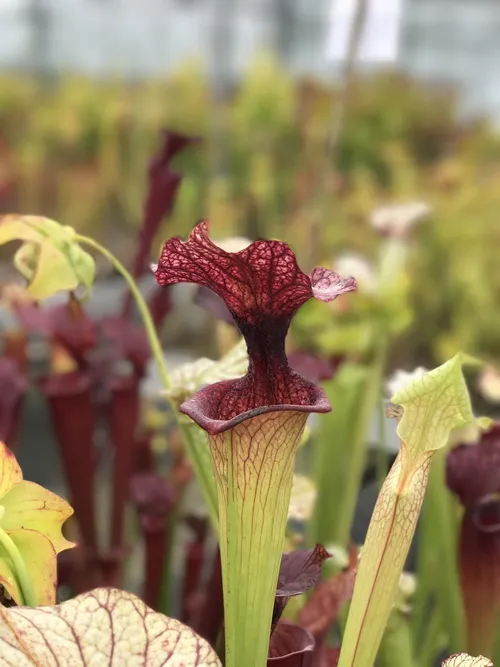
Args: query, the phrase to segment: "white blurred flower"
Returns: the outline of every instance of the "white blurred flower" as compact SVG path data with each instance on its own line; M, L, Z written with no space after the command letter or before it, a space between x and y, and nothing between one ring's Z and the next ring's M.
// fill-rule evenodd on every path
M398 587L405 600L411 599L415 593L417 586L417 580L415 575L409 572L403 571L400 576L399 584Z
M386 380L386 389L390 397L392 397L412 382L424 376L429 371L423 367L417 367L411 372L398 369Z
M424 202L419 201L402 204L394 204L378 208L373 211L370 219L370 223L375 229L383 234L399 238L406 237L413 227L431 214L432 210L430 206Z
M317 495L317 491L313 481L307 477L302 475L294 475L288 514L288 518L297 521L304 521L309 519L312 515Z
M449 444L453 447L459 444L466 445L475 445L479 443L484 433L490 430L493 424L493 420L487 417L474 418L473 422L462 427L458 428L452 430L449 437Z
M357 291L368 293L373 293L377 291L378 285L378 280L371 263L361 256L353 254L344 254L334 258L333 268L340 276L352 276L356 278L357 287Z
M483 370L478 380L477 387L482 396L488 401L492 403L499 404L500 402L500 369L493 367L495 366L488 365Z
M325 545L326 550L331 556L331 563L334 567L337 572L344 570L348 567L349 563L349 554L347 549L343 546L337 543Z
M411 601L415 593L417 586L417 580L414 574L403 571L400 576L398 587L398 591L394 603L394 607L404 614L409 614L411 611Z
M221 381L241 377L248 369L248 355L245 341L242 337L237 344L225 355L220 359L216 361L206 358L200 358L194 362L186 363L174 369L170 374L171 386L163 393L180 404L206 385Z

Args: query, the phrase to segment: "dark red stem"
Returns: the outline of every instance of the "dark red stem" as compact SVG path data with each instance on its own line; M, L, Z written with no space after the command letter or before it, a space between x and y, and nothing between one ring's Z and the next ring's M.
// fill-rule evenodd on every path
M97 551L97 537L95 519L94 485L96 462L93 439L96 423L96 415L92 399L91 380L87 374L79 371L66 374L53 375L42 381L42 391L47 399L57 440L59 445L62 463L76 517L85 546L92 554Z
M181 605L181 620L185 623L189 621L190 611L190 604L192 597L199 589L201 581L201 576L205 559L206 545L207 521L204 520L195 522L199 525L194 526L195 537L187 546L187 551L185 561L184 576Z
M120 380L116 381L112 389L112 396L109 417L109 424L110 434L114 449L113 479L110 544L112 549L121 549L123 545L124 520L126 504L129 496L129 485L134 463L134 459L136 451L136 433L138 424L140 407L139 402L138 380L134 375Z
M214 646L219 635L223 622L224 609L223 600L223 589L221 565L219 548L218 547L213 560L211 573L207 586L204 598L204 604L199 606L197 613L192 614L191 625L196 632Z
M163 571L167 546L166 542L168 534L167 527L167 521L164 521L164 527L160 530L148 530L144 531L145 548L145 561L146 573L144 585L144 600L148 606L154 609L158 608L159 599L163 576Z

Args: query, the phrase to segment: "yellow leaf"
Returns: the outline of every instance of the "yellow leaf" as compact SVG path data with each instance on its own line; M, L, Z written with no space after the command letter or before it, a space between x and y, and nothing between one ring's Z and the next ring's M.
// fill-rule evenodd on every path
M45 242L40 248L35 269L27 288L28 293L36 300L41 300L50 296L60 291L70 291L76 289L80 282L72 267L68 262L67 257L58 249Z
M4 443L0 442L0 499L10 490L23 479L22 471L18 464L14 455L6 446Z
M0 504L4 506L5 510L4 516L0 520L0 526L7 532L21 528L35 530L43 534L49 539L57 553L72 547L73 543L66 540L62 535L61 528L65 521L73 514L73 510L67 502L55 494L32 482L21 481L4 496L0 498Z
M27 291L34 299L40 300L62 291L74 290L81 284L88 289L93 283L95 276L95 264L93 258L76 244L76 231L70 227L61 225L49 219L37 216L6 215L0 217L0 245L17 239L25 242L15 254L14 264L29 283Z
M24 528L8 532L10 537L22 555L25 567L30 577L32 587L39 605L50 605L56 603L57 566L56 551L48 538L36 530ZM17 583L12 589L6 587L10 595L15 601L19 600Z
M83 667L87 666L130 667L221 667L221 663L208 643L183 624L153 611L134 595L114 589L97 589L56 606L39 608L18 608L0 609L0 654L2 667Z
M17 240L39 244L45 239L50 238L60 241L72 241L75 235L75 231L70 227L61 225L56 222L44 217L37 216L9 214L1 216L0 221L0 245L10 241Z

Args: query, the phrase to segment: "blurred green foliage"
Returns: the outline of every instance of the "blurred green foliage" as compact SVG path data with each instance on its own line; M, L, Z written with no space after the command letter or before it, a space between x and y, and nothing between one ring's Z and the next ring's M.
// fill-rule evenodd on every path
M132 84L116 80L100 83L78 77L62 77L50 89L30 78L3 76L0 80L0 206L2 211L43 214L109 243L112 238L129 239L141 221L146 165L159 144L159 129L166 127L199 136L203 142L180 157L177 166L185 175L174 213L161 235L185 234L200 217L210 217L214 239L229 235L283 237L295 247L302 266L310 269L313 263L331 264L338 253L353 252L375 259L381 241L368 222L370 212L381 204L418 199L427 201L435 210L432 219L420 226L413 237L403 304L394 312L400 290L386 303L384 292L371 299L359 296L356 308L344 316L344 343L336 345L327 329L312 316L304 332L298 323L297 334L307 346L334 353L352 345L361 356L371 344L365 315L398 336L398 344L390 350L393 363L433 365L460 350L500 360L500 274L497 257L500 238L498 215L500 192L500 139L485 121L463 123L458 117L452 92L431 89L393 72L360 79L352 87L336 159L327 158L325 148L337 92L314 81L295 81L270 57L261 55L223 108L227 122L225 145L214 141L212 129L221 105L215 103L201 67L189 62L164 80ZM223 149L224 172L214 170Z

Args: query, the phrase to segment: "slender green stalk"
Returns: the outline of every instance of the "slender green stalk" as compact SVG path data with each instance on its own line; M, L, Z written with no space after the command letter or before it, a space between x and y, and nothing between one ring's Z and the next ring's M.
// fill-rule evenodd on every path
M408 619L399 609L395 608L391 612L381 643L377 657L377 665L380 667L412 667L413 661L413 654L410 627Z
M14 569L21 591L23 598L22 604L32 607L37 607L38 601L32 583L30 576L27 570L23 559L16 545L10 536L0 527L0 545L4 548L12 562Z
M419 654L418 663L419 667L434 667L439 655L446 647L446 637L442 627L442 619L438 609L434 610L427 622L425 636L423 641L419 646Z
M142 319L153 356L158 366L163 386L168 389L171 385L161 345L147 304L137 284L131 274L115 256L103 246L92 238L84 236L77 235L75 241L81 244L87 245L103 255L120 274L126 282L133 296Z
M85 236L77 235L76 239L78 243L87 245L103 255L120 274L126 282L133 296L142 319L153 356L158 366L162 383L165 389L170 388L171 384L162 348L148 306L133 277L130 273L116 257L102 245L93 239ZM204 453L203 448L197 445L196 438L189 425L184 423L180 417L176 405L170 401L175 416L182 434L187 454L189 458L201 487L204 498L215 530L217 530L217 506L215 484L211 475L210 458L208 453Z
M495 645L493 650L492 659L494 665L500 665L500 619L497 627L496 640Z
M340 514L344 496L344 479L350 464L353 423L351 416L356 408L359 389L365 378L365 367L353 364L347 364L342 366L335 378L323 385L329 400L333 407L332 412L320 416L314 455L315 459L313 466L318 498L309 527L308 541L311 546L317 543L328 544L333 543L336 538Z
M173 605L174 602L172 594L172 578L171 576L174 552L175 536L179 518L179 508L182 503L182 496L178 501L174 509L169 515L167 519L165 542L165 549L163 559L163 574L158 597L158 607L157 611L167 616L172 616L174 612Z
M195 422L187 423L180 422L180 427L182 431L184 444L195 474L204 492L204 499L214 530L218 530L218 508L217 491L213 471L208 439L207 435Z
M369 424L379 395L386 356L387 338L381 331L374 358L370 366L351 363L343 364L333 380L323 385L333 408L332 413L321 415L315 453L314 471L318 494L318 500L309 528L308 541L311 545L317 543L328 544L336 541L346 546L349 538L366 459L366 443Z
M457 524L453 509L453 500L445 484L445 467L447 450L443 449L434 456L429 476L428 491L429 515L433 524L430 528L433 541L433 548L439 555L439 561L434 572L434 583L442 616L446 621L446 627L449 637L449 649L452 654L464 650L465 625L457 564L457 539L456 530Z
M335 539L344 546L348 543L365 466L367 450L367 434L370 421L380 393L381 381L385 358L385 346L381 345L371 366L365 369L365 376L356 393L357 402L356 411L351 416L351 422L353 426L352 439L349 445L349 465L345 473L344 485L336 534Z
M414 646L421 646L426 633L429 612L436 603L435 596L436 573L439 566L439 554L435 548L434 537L435 526L432 507L427 496L424 501L421 515L418 526L417 559L416 571L418 584L412 602L412 616L411 623Z

